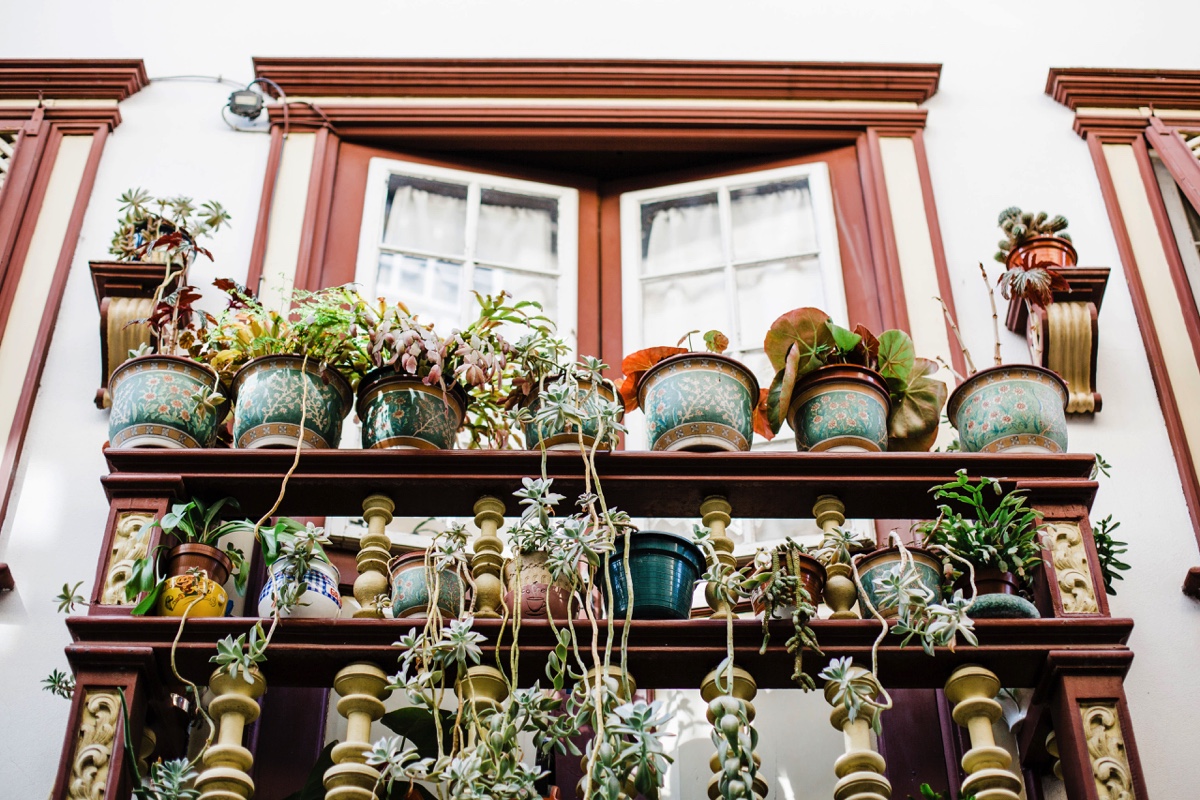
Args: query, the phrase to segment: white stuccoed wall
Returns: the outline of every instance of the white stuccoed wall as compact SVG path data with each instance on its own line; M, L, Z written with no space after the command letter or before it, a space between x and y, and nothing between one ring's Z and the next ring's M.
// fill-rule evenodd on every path
M309 0L255 4L220 2L192 5L52 0L10 10L0 34L0 58L141 57L152 76L198 74L250 79L252 55L746 59L941 62L941 89L930 102L926 144L956 302L977 360L987 360L990 334L975 262L992 263L998 211L1011 204L1067 214L1083 264L1115 268L1101 316L1099 379L1105 410L1093 420L1071 422L1071 450L1102 453L1116 465L1115 478L1102 486L1095 517L1114 512L1131 544L1132 572L1113 601L1113 613L1138 622L1130 644L1138 655L1126 685L1149 790L1158 799L1192 796L1191 763L1200 733L1200 683L1193 666L1200 649L1200 607L1178 592L1185 570L1200 560L1090 156L1071 128L1071 114L1042 93L1051 65L1200 69L1193 38L1200 7L1178 3L1066 2L1043 8L877 0L856 3L581 0L316 3ZM193 282L204 286L212 273L244 278L261 190L268 137L230 132L218 115L229 89L212 83L156 82L120 106L125 121L108 141L84 225L25 450L21 480L0 540L0 558L11 563L19 590L0 599L0 672L5 690L0 706L0 783L5 797L38 799L50 791L68 704L39 690L38 681L53 668L66 668L62 648L69 641L52 599L64 582L92 581L106 505L99 483L107 417L92 406L98 369L97 314L85 262L105 255L120 192L132 186L224 202L235 224L211 243L218 266L202 266ZM794 705L760 704L765 763L789 777L772 787L773 797L828 797L832 756L841 745L815 695ZM695 796L686 782L707 772L707 732L690 726L681 749L684 785L672 780L673 796ZM1021 340L1006 333L1006 352L1014 361L1024 357ZM799 747L798 718L812 721Z

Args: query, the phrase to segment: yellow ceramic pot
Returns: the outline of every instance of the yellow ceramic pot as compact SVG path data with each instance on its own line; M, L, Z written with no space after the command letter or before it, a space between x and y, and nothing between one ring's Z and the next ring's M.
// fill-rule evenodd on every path
M227 593L221 585L204 575L183 574L167 578L157 601L157 614L161 616L169 616L182 617L186 611L188 617L219 617L224 616L228 601Z

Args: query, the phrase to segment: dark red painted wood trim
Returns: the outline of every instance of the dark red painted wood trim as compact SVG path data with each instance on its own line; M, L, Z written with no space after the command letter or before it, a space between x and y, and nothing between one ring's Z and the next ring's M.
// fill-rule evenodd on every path
M1175 127L1166 125L1157 117L1150 117L1145 136L1147 142L1160 158L1182 191L1194 208L1200 209L1200 163Z
M274 124L271 128L269 149L253 242L248 265L246 285L252 292L257 293L261 279L270 228L273 203L284 139L281 124Z
M39 167L45 154L46 145L49 138L50 126L44 122L44 115L40 109L33 112L31 117L3 125L7 129L14 124L19 130L10 167L3 187L0 191L0 286L13 261L13 252L21 235L31 236L38 204L31 208L30 199L39 174ZM25 227L24 221L31 212L33 223Z
M1051 68L1048 74L1045 92L1058 102L1075 111L1079 107L1137 108L1155 105L1169 108L1200 109L1200 71L1187 70L1112 69L1096 68Z
M307 193L307 200L303 220L294 283L296 288L314 291L323 287L321 283L321 268L328 232L329 218L340 140L327 126L317 130Z
M122 101L149 84L149 79L141 59L1 59L0 64L0 99L38 99L40 94L46 98L99 99Z
M936 92L941 68L939 64L799 62L533 59L476 59L280 58L254 58L256 76L274 80L289 94L315 96L346 95L370 96L687 98L818 99L924 102Z
M904 331L911 330L906 302L898 251L879 142L880 134L876 129L870 129L867 133L867 146L870 156L869 161L870 179L876 202L876 210L883 247L883 263L877 262L877 273L886 273L889 295L882 299L886 316L890 311L890 317L895 321L886 323Z

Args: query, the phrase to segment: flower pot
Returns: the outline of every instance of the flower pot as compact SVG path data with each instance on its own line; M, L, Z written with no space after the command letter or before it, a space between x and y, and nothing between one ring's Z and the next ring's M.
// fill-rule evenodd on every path
M578 450L581 438L584 447L591 448L595 445L598 427L594 420L585 420L582 429L582 438L578 426L571 422L559 424L553 421L542 421L523 425L527 449L568 450ZM573 398L576 405L584 411L585 416L594 416L604 402L617 402L617 391L608 381L596 385L591 380L579 380ZM536 415L541 407L540 394L535 394L529 402L530 410ZM611 442L607 441L597 448L605 451L611 449ZM623 416L623 410L617 417Z
M858 557L855 562L866 598L884 618L895 617L899 611L896 605L886 606L881 604L882 593L876 586L876 581L899 571L901 563L901 551L897 548L886 548ZM929 552L909 547L907 550L918 573L920 583L933 594L930 604L942 601L942 566L940 560ZM861 596L860 601L864 606L861 610L862 618L872 617Z
M976 590L979 595L990 594L1019 595L1017 579L1012 572L1001 572L997 567L976 567L974 579ZM969 575L965 572L954 584L954 589L963 591L964 595L969 595L970 591ZM961 568L960 564L955 566Z
M816 558L802 554L794 554L799 567L800 581L809 595L813 606L818 606L824 601L824 588L826 580L826 569ZM764 613L766 608L763 590L761 586L753 590L750 596L751 603L755 614ZM795 607L794 599L785 598L785 603L774 610L773 619L790 619L792 611ZM780 573L789 574L789 569L786 564L780 563Z
M170 550L165 557L164 571L167 577L156 604L156 613L160 616L183 616L185 612L189 618L198 617L220 617L225 615L228 607L228 596L223 586L228 579L233 565L228 556L217 548L208 545L193 543L184 543ZM199 577L187 573L193 568L202 572Z
M539 552L519 553L520 609L522 619L545 619L550 617L559 622L565 622L571 615L571 587L567 580L553 582L550 570L546 567L547 553ZM506 583L508 590L503 600L510 614L515 614L514 591L517 587L518 573L516 560L509 560L505 566Z
M1013 364L980 370L960 384L950 396L947 407L949 419L957 430L961 449L966 452L1059 453L1067 451L1067 435L1065 411L1068 400L1067 386L1056 373L1038 366Z
M689 539L676 534L654 531L642 531L633 534L629 546L629 566L633 589L633 619L689 619L695 585L707 565L700 547ZM626 587L624 561L624 536L616 540L614 553L610 557L609 570L613 588L613 608L609 618L619 620L625 619L629 599Z
M143 447L176 448L199 448L211 446L215 439L217 429L225 414L224 407L213 408L200 403L199 398L219 388L219 380L215 372L207 366L183 357L168 355L148 355L130 359L116 369L110 380L112 403L109 422L110 447L119 449Z
M639 405L645 413L649 443L652 450L725 451L749 451L753 432L753 415L759 399L759 386L753 374L737 360L711 353L686 353L666 358L645 372L638 384Z
M446 392L438 386L426 386L420 379L386 368L369 373L359 388L357 411L362 424L362 447L369 449L450 449L454 447L456 433L462 424L467 403L467 393L454 382Z
M394 618L425 617L430 603L430 589L431 571L425 567L425 551L415 551L393 559L390 567ZM456 618L464 604L464 581L455 571L443 570L440 575L437 606L442 614L450 618Z
M353 396L349 383L335 370L328 367L323 371L314 359L305 364L301 356L279 355L260 357L247 362L234 377L232 390L236 399L233 435L236 448L295 448L301 436L302 400L306 395L302 447L322 449L336 448L341 436L342 422L351 405Z
M967 612L973 618L1041 618L1036 606L1019 595L1019 586L1016 577L1011 572L1001 572L997 567L976 567L974 580L977 594L975 601ZM953 589L963 591L964 598L970 596L970 577L964 573L955 583Z
M1048 264L1050 268L1067 269L1077 266L1077 254L1071 243L1057 236L1038 236L1030 239L1019 246L1012 249L1007 257L1006 268L1010 269L1023 261L1027 255L1032 255L1032 265Z
M797 383L786 419L796 435L797 450L804 451L880 452L887 450L890 397L885 380L876 372L857 365L829 365L810 372Z
M318 618L329 619L338 617L341 609L341 596L338 588L340 579L339 572L331 563L318 559L312 559L309 563L309 568L304 577L305 589L298 602L290 611L280 613L281 618ZM257 610L260 617L271 617L274 605L273 594L278 583L281 587L288 579L283 574L286 563L278 560L269 570L267 579L259 595Z

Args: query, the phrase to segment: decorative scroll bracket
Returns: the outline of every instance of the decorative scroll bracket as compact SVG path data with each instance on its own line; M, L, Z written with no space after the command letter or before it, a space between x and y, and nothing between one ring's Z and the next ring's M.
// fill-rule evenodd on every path
M1069 291L1055 292L1050 307L1030 306L1014 297L1010 302L1006 319L1008 329L1026 336L1033 362L1059 373L1068 384L1069 397L1067 413L1088 414L1100 411L1103 399L1096 389L1096 377L1098 346L1098 315L1110 272L1108 268L1071 267L1057 270L1069 284Z
M102 380L94 401L98 408L107 408L111 403L108 391L108 382L112 372L126 360L128 352L150 342L150 330L142 325L130 325L134 320L147 318L152 310L155 293L165 277L166 264L134 262L98 262L90 262L93 286L100 313L100 332ZM166 291L173 291L176 281Z

